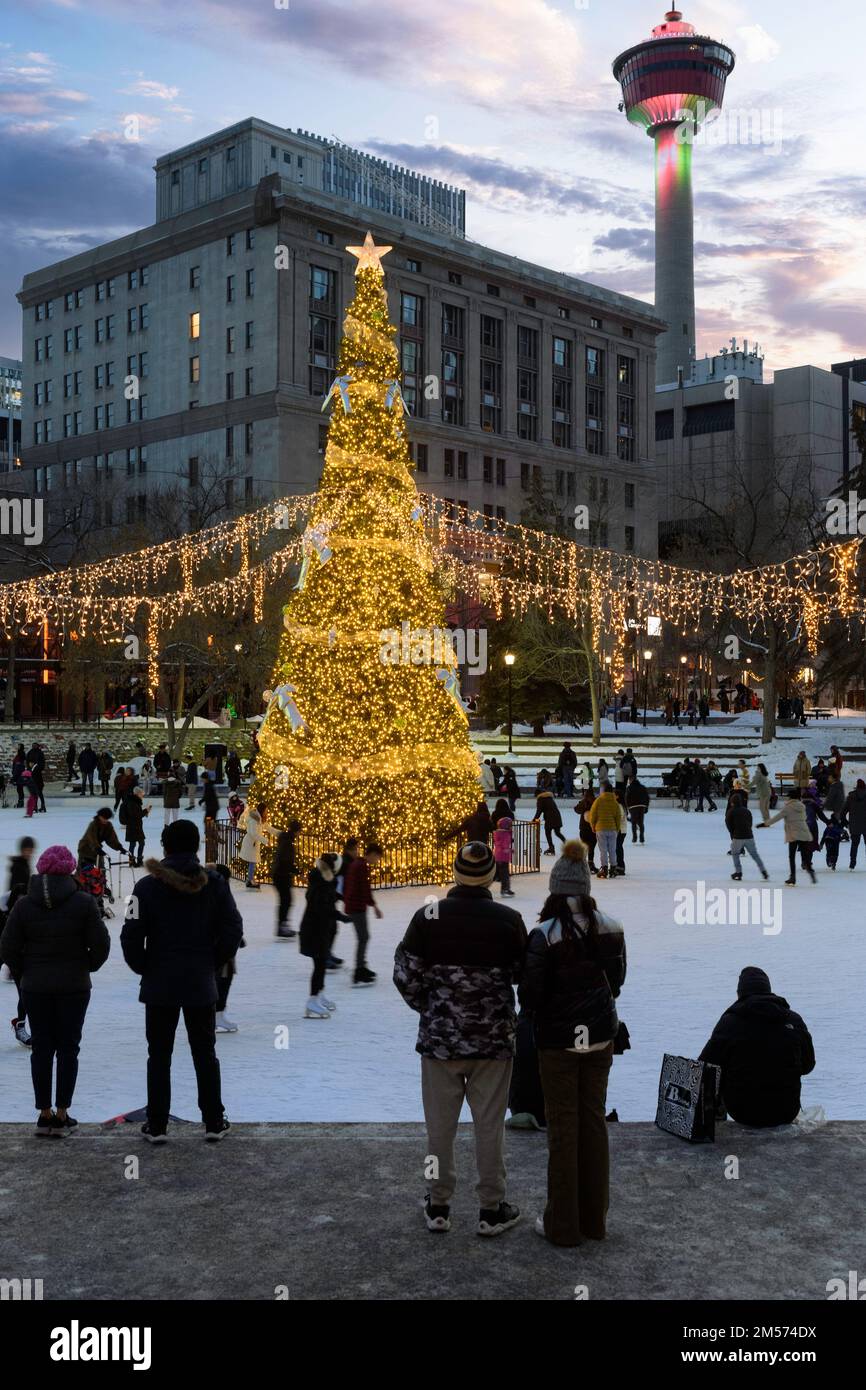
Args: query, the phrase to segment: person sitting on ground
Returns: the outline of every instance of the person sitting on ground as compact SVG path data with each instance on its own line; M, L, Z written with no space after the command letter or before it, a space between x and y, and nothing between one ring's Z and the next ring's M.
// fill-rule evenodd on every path
M802 1018L791 1009L786 999L773 994L767 974L759 967L749 966L741 970L737 988L737 1001L724 1012L699 1058L721 1067L721 1100L732 1119L741 1124L764 1128L792 1123L800 1111L800 1078L815 1069L815 1056L811 1036Z

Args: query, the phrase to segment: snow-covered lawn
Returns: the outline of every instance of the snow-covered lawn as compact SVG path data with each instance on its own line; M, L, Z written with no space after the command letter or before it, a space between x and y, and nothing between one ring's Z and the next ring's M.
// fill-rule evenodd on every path
M782 888L788 864L780 826L758 832L759 846L782 900L781 932L768 935L760 925L676 925L674 917L676 890L732 886L722 812L698 815L653 802L645 847L626 847L627 878L597 885L598 902L625 923L630 967L618 1008L630 1031L633 1049L614 1062L609 1098L623 1120L653 1119L662 1053L698 1054L720 1012L733 1001L739 969L750 963L767 969L773 985L805 1018L815 1040L818 1067L804 1082L803 1104L824 1106L829 1119L866 1117L866 1036L862 1026L866 931L866 854L856 873L848 873L846 844L835 875L817 858L819 883ZM237 1121L401 1121L421 1119L418 1055L414 1052L416 1021L390 982L394 950L411 915L431 889L402 889L379 894L385 919L372 922L371 966L380 976L374 988L352 989L353 929L341 926L336 949L348 964L328 978L327 992L339 1007L329 1022L302 1019L310 966L293 943L277 943L272 936L276 897L270 888L254 894L234 884L247 935L228 1009L241 1031L218 1038L227 1113ZM85 1028L73 1114L83 1121L100 1121L145 1103L144 1013L137 1001L137 980L123 963L118 943L123 904L117 906L110 959L97 975ZM0 809L0 856L10 853L21 834L34 833L40 848L60 841L74 847L98 800L54 802L47 813L27 822L15 808ZM27 1052L15 1043L9 1023L14 1007L14 988L0 983L0 1120L27 1120L34 1115ZM194 1079L181 1025L175 1063L173 1113L197 1119ZM545 857L543 873L514 879L516 907L530 928L543 902L551 859ZM162 814L155 805L147 853L155 851ZM761 884L754 867L747 859L743 887ZM571 810L565 812L565 833L576 833L576 818ZM289 1048L274 1045L288 1028ZM124 871L124 893L131 887L131 872Z

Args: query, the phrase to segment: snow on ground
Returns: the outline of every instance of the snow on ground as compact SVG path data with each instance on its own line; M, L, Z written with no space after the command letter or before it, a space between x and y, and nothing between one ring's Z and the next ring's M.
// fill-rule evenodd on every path
M803 1084L803 1104L823 1104L829 1119L866 1117L862 1079L866 1069L866 1037L861 1026L866 936L866 855L855 874L847 871L847 844L835 876L817 859L819 883L783 888L787 859L780 825L758 832L759 845L782 903L782 930L766 935L760 925L681 926L674 923L674 892L704 880L709 887L732 887L722 813L686 814L669 804L652 803L645 847L626 845L627 878L597 884L598 902L625 924L630 969L618 1008L631 1033L632 1050L615 1060L608 1098L623 1120L654 1119L658 1074L664 1051L697 1056L722 1010L734 1000L738 971L749 963L766 968L773 985L805 1018L815 1040L818 1068ZM336 950L348 964L328 978L327 993L339 1006L331 1021L303 1020L310 964L292 943L274 941L275 894L267 887L256 894L234 884L247 935L227 1010L241 1030L218 1038L227 1113L236 1121L410 1121L422 1118L415 1018L391 983L392 955L409 919L431 889L394 889L378 895L385 919L372 922L371 966L380 976L374 988L352 989L348 966L353 958L353 929L341 925ZM112 953L95 981L84 1033L73 1114L94 1123L145 1104L144 1010L137 1002L137 978L126 968L119 948L122 902L111 924ZM0 809L0 855L5 859L22 833L34 833L40 849L60 841L74 847L98 799L54 801L47 813L27 822L15 808ZM0 1121L27 1120L34 1115L27 1052L15 1043L8 1022L14 1010L14 985L0 983ZM194 1078L181 1024L174 1068L174 1114L197 1119ZM514 878L514 905L531 928L544 898L551 858L546 857L542 873ZM148 853L155 851L162 808L153 806ZM760 884L754 866L746 859L744 887ZM289 1049L274 1046L283 1025L289 1029ZM565 833L576 833L576 816L565 810ZM131 870L123 871L123 893L131 888Z

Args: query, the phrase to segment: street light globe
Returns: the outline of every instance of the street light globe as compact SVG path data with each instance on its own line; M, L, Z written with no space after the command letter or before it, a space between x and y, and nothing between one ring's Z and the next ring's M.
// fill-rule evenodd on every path
M514 665L516 658L514 654L510 652L505 654L504 659L505 664L510 667Z
M649 662L651 660L653 653L651 649L645 649L643 653L645 661Z
M680 661L682 665L686 665L688 659L686 655L682 655L680 658Z

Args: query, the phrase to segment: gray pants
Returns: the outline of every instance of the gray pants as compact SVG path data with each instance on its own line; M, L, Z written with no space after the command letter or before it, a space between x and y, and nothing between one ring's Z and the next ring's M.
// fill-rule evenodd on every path
M428 1135L428 1160L436 1160L429 1186L432 1205L448 1206L456 1186L457 1178L454 1156L454 1142L463 1101L467 1101L473 1118L478 1182L476 1187L480 1208L495 1209L505 1197L506 1175L504 1156L504 1124L513 1060L472 1059L444 1060L422 1057L422 1098Z
M765 867L757 851L754 837L747 839L731 839L731 849L735 872L742 873L741 855L744 850L753 860L762 874L766 872Z

